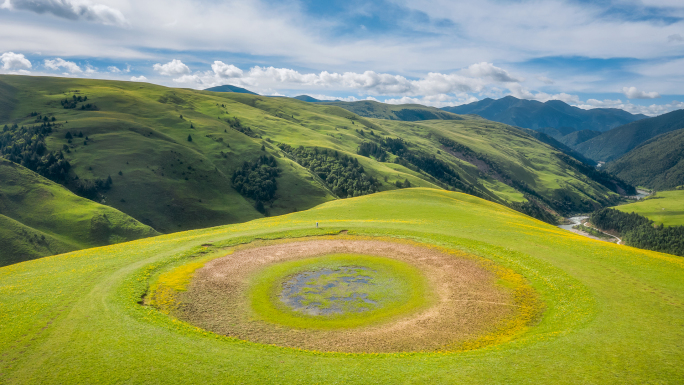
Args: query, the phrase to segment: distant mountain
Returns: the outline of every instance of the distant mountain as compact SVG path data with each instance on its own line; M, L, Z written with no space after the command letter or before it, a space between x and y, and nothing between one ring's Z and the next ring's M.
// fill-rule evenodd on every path
M407 104L399 105L387 104L368 100L363 101L350 102L334 101L330 102L326 101L320 102L317 104L337 106L364 117L390 120L411 121L434 120L463 120L464 118L452 113L440 110L441 109L415 104Z
M619 109L608 109L602 108L586 110L571 106L561 101L551 100L544 103L538 101L518 99L512 96L507 96L497 100L490 98L464 105L452 107L444 107L443 110L457 114L476 114L486 119L530 129L539 130L549 127L556 129L563 135L580 130L590 130L604 132L619 126L648 117L640 114L634 115Z
M557 140L567 146L574 147L595 137L601 135L601 133L597 131L587 130L579 130L581 131L576 131L562 137Z
M610 161L616 159L649 140L659 135L684 128L684 110L678 110L666 114L633 122L614 129L577 145L575 149L586 157L598 161Z
M302 101L315 103L316 102L322 102L322 100L317 99L307 95L300 95L293 98Z
M240 87L229 85L223 85L221 86L213 87L206 89L206 91L221 92L227 92L244 93L248 94L257 95L259 95L246 89Z
M684 128L675 131L657 136L629 152L617 160L606 165L606 169L632 184L661 190L673 188L684 184Z

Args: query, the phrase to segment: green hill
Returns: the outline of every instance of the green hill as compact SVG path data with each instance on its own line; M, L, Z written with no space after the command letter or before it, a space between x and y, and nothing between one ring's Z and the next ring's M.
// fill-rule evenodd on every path
M244 88L239 87L230 85L223 85L221 86L212 87L205 90L207 91L218 92L226 92L245 93L255 95L259 95L255 93Z
M575 149L588 158L598 161L610 161L618 158L649 140L659 135L684 128L684 110L678 110L655 117L640 120L616 128L602 134L584 142L579 144Z
M657 191L655 196L645 198L635 203L628 204L624 205L616 206L615 209L628 213L634 212L648 218L657 224L661 224L665 226L684 226L684 190L672 190L670 191Z
M512 96L507 96L497 100L489 98L460 106L446 107L441 109L457 114L476 114L486 119L531 129L544 131L550 128L557 130L561 135L566 135L574 131L585 130L590 130L603 132L636 120L646 118L646 116L640 114L634 115L619 109L600 108L587 110L572 106L558 100L550 100L544 103L533 100L518 99Z
M224 93L169 88L142 83L41 77L0 76L1 89L14 100L2 137L4 156L62 183L82 195L111 206L164 233L244 221L306 209L330 200L407 187L437 187L462 191L507 205L552 222L552 215L587 211L616 202L628 186L583 164L518 129L479 118L455 116L459 120L435 120L411 122L364 118L338 106L231 92Z
M331 102L329 101L320 101L320 104L325 105L337 106L345 109L363 117L390 120L411 121L432 120L436 119L443 120L463 120L464 118L455 114L443 111L437 108L414 104L393 105L367 100L365 101L346 102L338 101Z
M579 131L575 131L560 138L557 139L564 144L571 147L575 147L581 143L585 142L597 136L601 135L601 133L597 131L587 130L581 130Z
M156 235L160 234L118 210L75 195L65 188L19 165L0 158L0 246L0 266L51 255L87 248L112 244Z
M670 189L684 184L684 128L655 137L610 163L606 164L606 169L636 186L643 186L660 190Z
M684 266L682 258L589 239L535 220L497 204L464 194L430 189L406 189L322 204L312 210L240 224L173 234L112 246L75 252L0 268L0 371L4 383L39 383L43 384L108 383L334 383L357 384L380 383L488 384L497 383L573 384L582 383L678 383L684 376L684 327ZM246 341L209 332L140 304L142 296L168 271L199 271L206 261L232 253L236 247L254 241L258 245L269 245L269 239L284 238L278 245L303 236L310 240L352 241L374 239L411 245L431 245L431 250L448 250L455 264L474 259L534 290L529 295L543 302L543 315L533 323L511 325L515 333L504 338L496 337L482 343L431 351L357 354L301 350ZM464 291L477 295L464 275ZM491 284L505 291L494 276ZM475 304L467 304L463 309L468 314Z
M317 99L307 95L300 95L293 98L299 100L306 102L311 102L313 103L318 102L322 102L322 100Z

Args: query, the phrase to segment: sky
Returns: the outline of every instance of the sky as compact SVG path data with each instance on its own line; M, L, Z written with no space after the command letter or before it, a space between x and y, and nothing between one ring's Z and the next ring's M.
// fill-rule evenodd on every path
M559 100L583 108L614 108L654 116L684 107L684 0L583 0L565 1L487 0L469 1L447 0L317 0L241 0L0 0L0 73L141 81L172 87L203 89L224 84L236 85L264 95L291 96L306 94L320 99L361 100L368 99L397 104L412 103L443 107L508 96L540 101Z

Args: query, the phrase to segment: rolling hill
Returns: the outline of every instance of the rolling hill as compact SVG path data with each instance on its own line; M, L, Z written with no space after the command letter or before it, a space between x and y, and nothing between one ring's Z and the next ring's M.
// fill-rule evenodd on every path
M659 190L671 189L684 184L684 128L669 133L660 135L651 139L612 162L606 164L606 169L636 186L642 186Z
M364 101L347 102L337 101L320 101L319 103L323 105L337 106L345 109L363 117L379 119L407 121L436 120L463 120L463 117L431 107L415 104L392 105L369 100Z
M0 266L81 249L107 245L158 235L158 232L115 209L75 195L65 188L15 163L0 158Z
M497 100L488 98L475 102L459 106L442 108L443 110L457 114L476 114L486 119L520 127L538 130L544 129L549 127L559 131L563 136L575 131L588 130L604 132L633 121L646 118L645 114L634 115L619 109L605 109L601 108L586 110L571 106L561 101L551 100L543 103L538 101L519 99L512 96L507 96Z
M679 190L661 191L657 191L655 196L650 196L637 202L624 205L615 206L615 209L628 213L634 212L648 218L657 224L667 226L684 226L684 188Z
M14 100L7 113L3 155L34 169L80 193L111 206L164 233L246 221L269 215L279 215L307 209L326 201L407 187L435 187L468 192L553 222L553 215L587 211L616 202L629 186L599 172L518 129L475 117L454 116L459 120L402 121L365 118L334 105L304 102L290 98L272 98L243 93L199 91L128 82L0 75L0 87L5 98Z
M205 90L207 91L218 92L226 92L245 93L255 95L259 95L255 93L244 88L239 87L230 85L223 85L221 86L212 87Z
M592 240L535 220L500 205L468 195L440 190L411 188L325 203L311 210L239 224L173 234L112 246L74 252L0 268L0 371L4 383L76 384L165 383L292 383L399 384L412 383L477 384L510 383L563 384L592 383L678 383L684 375L684 353L680 347L684 337L684 263L680 257ZM337 353L333 347L315 351L263 344L215 333L165 314L141 301L163 275L176 270L194 272L238 250L259 245L285 245L296 241L325 240L332 242L349 242L370 239L443 251L456 263L475 260L534 289L529 295L543 302L543 315L530 324L513 324L515 334L502 338L496 335L488 341L425 351L399 351L387 353ZM506 289L500 283L494 275L492 285Z

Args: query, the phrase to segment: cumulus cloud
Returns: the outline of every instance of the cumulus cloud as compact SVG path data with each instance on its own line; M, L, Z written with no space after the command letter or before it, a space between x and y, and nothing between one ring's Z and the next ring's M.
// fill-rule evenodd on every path
M126 20L122 13L118 10L102 4L94 4L87 0L6 0L3 7L11 9L31 11L40 14L49 13L59 17L71 20L77 20L82 19L93 22L109 25L126 25Z
M83 73L82 69L75 63L70 61L66 61L60 58L56 58L58 59L50 60L46 59L44 62L44 66L49 69L54 70L59 70L62 68L66 70L72 74Z
M243 75L243 71L239 68L231 64L230 65L226 64L221 61L214 61L211 67L216 75L222 78L238 78Z
M132 81L139 82L143 82L147 81L147 78L144 76L143 75L136 77L137 76L133 76L129 79Z
M90 65L86 65L86 68L85 73L89 75L91 75L97 73L97 69Z
M177 76L191 73L189 67L177 59L173 59L172 61L165 64L158 63L153 65L154 70L162 75L167 76Z
M621 109L634 114L643 114L649 116L656 116L679 109L684 109L684 102L675 101L665 104L658 105L654 104L646 106L636 105L629 102L623 102L621 99L613 100L608 99L604 100L590 99L584 102L575 105L577 107L585 109L600 108L614 108Z
M497 82L520 82L525 79L515 77L511 75L505 70L501 68L494 66L492 63L482 62L481 63L473 64L469 66L466 70L462 72L473 77L484 78L490 78Z
M630 99L653 99L661 97L659 93L655 92L646 92L638 90L636 87L623 87L622 92Z
M114 66L108 66L107 69L109 72L114 73L120 73L122 72L118 67Z
M512 96L521 99L536 100L541 102L545 102L551 100L559 100L569 104L573 104L580 103L580 100L578 96L565 93L551 94L540 92L534 93L518 84L514 84L508 86Z
M27 70L33 67L31 63L23 54L17 54L13 52L7 52L0 55L0 62L2 62L2 68L5 70Z

